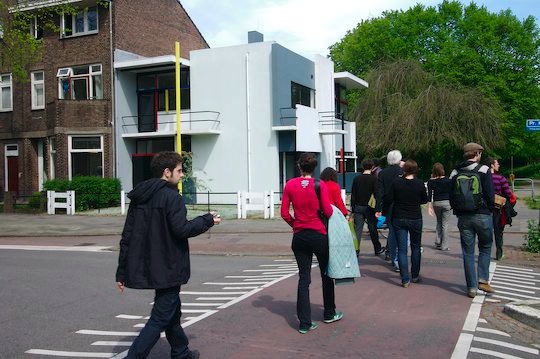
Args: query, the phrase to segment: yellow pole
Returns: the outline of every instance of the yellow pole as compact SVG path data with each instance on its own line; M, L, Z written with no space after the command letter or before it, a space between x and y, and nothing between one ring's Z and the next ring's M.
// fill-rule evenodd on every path
M180 45L178 41L175 44L175 55L176 59L175 64L175 87L176 121L176 149L179 154L182 154L181 131L181 107L180 81ZM178 186L179 192L182 193L182 181L179 181Z

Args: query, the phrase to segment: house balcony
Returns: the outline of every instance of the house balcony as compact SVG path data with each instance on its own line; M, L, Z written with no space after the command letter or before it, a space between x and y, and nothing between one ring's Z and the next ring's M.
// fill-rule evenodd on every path
M157 116L150 115L121 116L122 138L133 138L164 137L176 135L176 114L174 113L158 113ZM220 126L220 113L213 111L181 111L181 135L218 135L221 133Z
M326 135L347 134L348 131L344 129L347 122L343 119L339 118L339 115L332 111L328 111L318 112L314 109L303 106L302 105L300 110L293 108L280 108L280 117L277 125L272 126L272 130L277 131L296 131L301 124L307 124L312 125L316 123L318 133L321 135Z

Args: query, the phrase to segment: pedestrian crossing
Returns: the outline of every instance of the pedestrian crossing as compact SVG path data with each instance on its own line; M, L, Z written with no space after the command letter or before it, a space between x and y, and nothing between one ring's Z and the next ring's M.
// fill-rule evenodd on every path
M522 342L508 333L494 328L492 324L482 317L482 307L484 303L505 303L515 301L535 299L540 300L540 272L534 269L500 265L493 263L490 267L490 284L497 291L489 296L479 295L473 301L465 324L451 359L479 359L492 358L519 359L538 358L540 354L539 348Z
M203 290L195 291L186 290L180 292L182 303L182 327L186 328L261 291L296 274L298 270L296 262L293 258L274 259L272 263L259 265L256 269L244 269L241 274L233 275L227 275L218 281L212 282L206 282L202 284ZM150 316L138 314L118 314L115 319L124 322L126 327L132 327L133 331L110 331L82 329L75 332L79 335L86 335L96 340L89 345L93 348L111 348L116 349L127 348L120 352L105 351L101 352L89 351L84 352L78 351L53 350L47 349L31 349L25 352L27 354L38 355L45 357L90 358L100 358L121 359L127 356L128 349ZM107 340L114 337L118 340Z

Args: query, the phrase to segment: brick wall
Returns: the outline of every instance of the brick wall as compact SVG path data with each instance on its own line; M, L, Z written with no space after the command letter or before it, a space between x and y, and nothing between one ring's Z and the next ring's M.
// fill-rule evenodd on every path
M189 59L189 51L209 47L207 43L185 10L177 0L157 0L152 1L144 0L115 0L113 9L115 38L116 48L145 56L171 55L175 54L175 41L179 41L181 46L181 57Z

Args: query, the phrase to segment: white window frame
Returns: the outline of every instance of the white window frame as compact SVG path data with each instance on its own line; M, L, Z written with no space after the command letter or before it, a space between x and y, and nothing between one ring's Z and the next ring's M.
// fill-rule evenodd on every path
M37 16L34 16L31 21L29 27L29 29L30 35L36 39L40 39L43 37L41 36L40 36L38 24L38 20Z
M63 14L61 17L61 22L60 37L64 38L89 35L99 33L99 15L98 6L92 6L84 9L73 15L69 14ZM91 9L95 9L96 17L96 29L92 30L87 29L89 25L88 18L88 11ZM84 30L76 33L76 17L81 14L83 14ZM71 22L72 33L66 33L66 25Z
M0 74L0 112L5 112L12 111L13 109L13 81L12 74L10 73L2 73L4 74ZM10 92L10 100L9 107L5 104L3 103L2 96L2 92L3 92L5 88L9 88ZM7 76L9 76L9 82L3 81L3 78Z
M68 136L68 172L69 180L72 180L72 153L101 153L102 179L105 175L104 160L104 154L103 145L104 147L103 139L103 135L98 135L89 134L85 135L72 135ZM86 137L100 137L100 149L73 149L73 138L83 138Z
M35 72L31 72L31 106L32 110L44 109L45 107L45 85L44 83L45 79L44 75L45 75L44 71L33 71ZM38 106L38 100L37 95L38 97L37 87L38 87L41 86L42 90L42 104ZM41 80L37 80L36 81L35 76L38 72L42 74L42 78Z
M73 81L76 81L80 79L85 79L87 82L87 100L103 99L103 87L102 64L92 64L90 65L76 66L68 68L59 68L57 72L58 84L58 99L65 99L62 85L62 81L68 79L70 88L69 91L70 98L67 100L74 100L75 95ZM94 84L97 76L101 76L101 90L100 97L96 96L99 94L94 93ZM88 69L87 73L78 75L74 75L74 68L81 68L84 67Z

